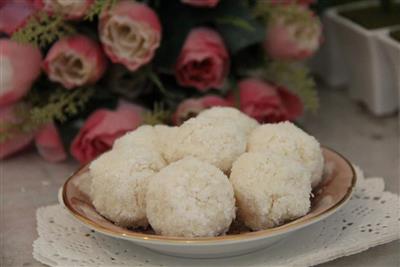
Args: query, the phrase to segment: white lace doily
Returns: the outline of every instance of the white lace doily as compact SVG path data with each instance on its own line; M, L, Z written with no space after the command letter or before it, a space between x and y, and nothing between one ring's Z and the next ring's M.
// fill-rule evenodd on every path
M56 205L39 208L37 212L37 226L39 237L33 244L33 257L42 263L52 266L136 266L150 267L169 266L173 267L184 266L255 266L311 266L332 260L344 256L361 252L371 247L399 239L400 219L400 203L399 196L389 192L384 192L384 182L382 178L372 178L364 179L358 170L359 177L355 193L347 205L342 209L332 216L316 224L301 230L274 246L248 255L222 259L202 260L183 259L162 255L136 245L130 242L111 238L94 232L77 223L61 205Z

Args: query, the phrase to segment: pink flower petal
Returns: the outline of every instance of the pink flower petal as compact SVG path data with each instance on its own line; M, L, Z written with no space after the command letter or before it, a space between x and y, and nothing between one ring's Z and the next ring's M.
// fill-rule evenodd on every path
M136 129L142 122L143 110L144 109L136 105L125 102L121 102L115 111L104 109L100 109L91 114L71 144L71 154L83 164L88 162L107 150L111 148L115 140L127 132Z
M196 28L190 32L183 46L182 50L175 66L176 78L178 82L181 86L194 87L200 91L205 91L214 88L220 88L223 86L224 80L228 74L230 65L228 52L222 39L218 33L213 30L206 28Z
M245 113L254 118L260 122L276 122L289 120L293 120L302 114L303 110L302 104L299 98L288 90L284 88L273 85L258 79L251 78L240 81L238 85L240 92L240 109ZM230 95L230 100L233 101L233 95Z
M24 25L31 15L35 13L36 9L32 2L28 0L1 0L2 5L0 7L0 32L3 32L9 35L13 33L19 28Z
M0 81L0 106L3 106L11 104L17 101L27 94L32 84L40 74L41 70L41 54L39 49L28 44L20 44L14 41L7 39L0 39L0 62L2 74L2 77Z
M40 155L46 160L52 162L59 162L65 160L67 157L64 147L62 143L61 138L57 129L53 123L50 123L45 126L36 134L35 139L36 146Z

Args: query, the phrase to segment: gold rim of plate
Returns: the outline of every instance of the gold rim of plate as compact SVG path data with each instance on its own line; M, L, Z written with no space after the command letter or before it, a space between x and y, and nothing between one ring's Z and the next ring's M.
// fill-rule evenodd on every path
M257 231L211 237L200 237L192 238L164 236L153 234L142 233L127 229L125 229L123 233L108 228L82 215L69 200L68 195L68 186L77 175L91 163L84 165L75 172L67 179L62 188L62 199L65 206L73 216L90 228L99 232L105 234L126 239L132 238L141 240L158 241L178 243L199 243L231 241L240 241L263 238L285 233L308 225L312 223L320 220L330 215L345 203L348 201L351 196L357 180L356 173L350 161L341 154L331 148L323 147L324 153L332 153L342 159L350 169L352 174L351 183L343 197L330 207L315 216L307 217L307 214L304 216L290 222L269 229Z

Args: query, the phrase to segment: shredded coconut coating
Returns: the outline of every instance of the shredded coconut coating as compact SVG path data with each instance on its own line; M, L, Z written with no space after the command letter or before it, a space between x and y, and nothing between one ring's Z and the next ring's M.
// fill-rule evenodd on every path
M310 183L310 173L298 162L284 156L267 153L252 152L243 154L233 164L230 180L234 188L236 200L238 208L238 216L247 226L253 230L261 230L273 227L281 224L286 221L294 219L304 215L309 211L310 205L311 184Z
M318 185L322 178L322 176L324 161L319 142L312 136L308 134L290 122L282 122L284 123L270 124L264 124L257 128L250 134L247 146L247 150L250 152L266 152L276 154L281 154L290 157L299 162L311 172L311 179L312 187Z
M146 209L149 222L157 234L169 236L190 237L203 237L216 236L224 233L228 230L231 223L235 217L235 200L232 186L227 177L219 169L212 165L201 161L192 157L188 157L171 164L152 177L148 187L146 198L147 205Z
M84 194L87 195L91 200L91 190L92 178L89 172L84 172L78 176L77 175L77 179L72 180L73 184Z
M172 151L170 153L171 161L176 161L188 156L192 156L212 164L216 166L225 172L229 172L233 162L238 157L245 152L246 146L246 137L243 131L242 131L236 126L234 122L228 121L223 121L211 120L204 118L193 118L188 120L177 129L176 134L171 141L171 147Z
M158 148L166 162L169 163L173 162L173 158L174 149L172 140L176 139L175 138L178 127L173 127L165 125L156 125L154 127L156 134L158 142Z
M244 131L246 135L249 135L253 130L259 126L259 123L254 119L241 112L237 109L229 107L214 107L201 112L197 117L206 118L220 120L228 120L235 123L238 127Z
M91 191L92 202L97 211L102 215L116 224L125 227L132 227L147 226L145 195L147 190L147 185L150 178L158 171L165 166L165 162L157 151L152 150L145 146L137 145L134 147L115 149L105 153L91 163L89 170L92 178Z
M137 145L146 146L150 147L155 150L159 149L157 144L158 140L155 129L152 126L148 125L143 125L134 130L127 133L115 141L113 147L114 149L130 147Z

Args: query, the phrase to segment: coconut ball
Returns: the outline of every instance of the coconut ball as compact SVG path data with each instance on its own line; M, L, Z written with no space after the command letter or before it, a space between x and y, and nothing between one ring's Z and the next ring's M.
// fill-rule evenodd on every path
M290 158L277 154L254 152L243 154L234 162L230 176L230 180L234 188L238 209L238 216L244 223L247 226L253 230L260 230L269 228L279 225L288 220L294 219L304 215L309 211L310 205L311 184L310 183L310 173L298 162Z
M173 162L173 158L174 149L172 140L175 138L178 127L173 127L166 125L155 125L154 128L158 141L159 150L166 161L166 162L170 163Z
M289 156L296 160L306 167L311 173L311 178L312 186L315 187L321 181L324 162L320 144L314 137L309 135L292 123L288 122L282 122L284 123L270 124L264 124L253 131L249 137L247 150L250 152L265 152Z
M176 161L188 156L192 156L212 164L219 168L225 172L229 171L234 160L244 152L246 148L246 134L238 128L234 122L228 121L222 121L212 120L198 117L200 118L193 118L186 121L178 128L174 137L171 141L172 142L171 147L172 151L170 153L171 161Z
M156 150L158 149L157 142L157 136L155 130L152 126L148 125L144 125L139 127L135 130L127 133L115 141L113 147L114 149L131 147L137 145L147 146L152 148L152 149Z
M79 174L76 179L73 179L72 182L78 189L80 191L91 199L91 190L92 178L89 172L84 172L80 174Z
M198 237L216 236L220 234L224 234L228 229L235 216L235 200L232 186L227 177L217 168L210 164L191 157L188 157L171 164L152 177L148 187L146 198L146 206L147 216L150 224L156 233L167 236Z
M116 224L125 227L132 227L147 226L148 222L146 216L145 205L145 196L149 179L159 170L165 166L165 162L159 153L144 146L137 145L132 149L115 149L105 153L91 163L89 167L89 171L92 179L90 195L94 206L99 213Z
M229 107L214 107L204 111L200 113L198 117L202 117L211 119L222 120L229 120L237 124L237 126L241 129L248 135L250 134L252 130L259 126L259 123L254 119L241 112L237 109Z

